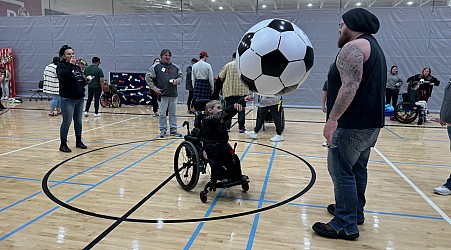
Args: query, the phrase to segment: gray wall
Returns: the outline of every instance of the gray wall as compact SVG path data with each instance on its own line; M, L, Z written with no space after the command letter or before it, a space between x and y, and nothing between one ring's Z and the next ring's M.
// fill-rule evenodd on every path
M172 61L185 71L192 57L197 57L200 51L205 50L210 54L208 60L212 65L215 75L218 75L222 66L230 60L244 32L254 24L268 18L284 18L297 24L309 37L314 47L315 63L309 78L299 89L284 98L285 105L309 107L320 107L321 91L329 66L333 61L338 50L336 44L341 13L337 10L299 10L273 12L259 12L257 16L254 12L220 13L158 14L145 14L78 16L6 17L0 17L0 47L12 47L15 52L15 63L17 94L21 96L29 95L31 89L36 87L38 81L42 79L43 70L62 45L67 44L73 47L78 58L82 58L89 62L93 56L99 56L102 61L101 68L105 71L146 72L154 58L159 56L161 49L168 48L173 52ZM448 64L451 54L451 8L375 8L369 9L381 20L381 28L376 37L385 51L388 66L397 65L402 79L421 72L424 66L431 67L433 75L443 82L440 87L435 87L429 106L432 111L440 109L444 85L449 79ZM184 86L180 86L180 102L186 98Z

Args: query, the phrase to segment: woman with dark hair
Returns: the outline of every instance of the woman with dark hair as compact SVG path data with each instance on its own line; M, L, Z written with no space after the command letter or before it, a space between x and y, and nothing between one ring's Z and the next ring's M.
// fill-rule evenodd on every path
M431 70L429 67L425 67L422 71L422 72L423 73L414 75L408 78L407 81L409 83L413 81L418 81L420 84L418 91L418 92L420 96L420 100L423 100L427 102L430 97L432 92L433 86L438 86L440 85L440 81L436 78L431 75Z
M392 65L390 72L387 76L386 89L386 104L392 104L393 107L396 107L400 88L403 83L403 81L398 75L398 67L394 65L393 67Z
M82 117L84 104L85 88L87 84L86 78L83 74L80 67L76 65L76 60L74 50L66 44L60 48L59 55L62 61L58 62L56 70L59 82L59 92L61 99L61 107L63 119L60 130L60 138L61 142L59 150L68 153L72 151L67 145L67 136L73 118L74 121L74 127L76 138L76 147L83 149L87 148L81 140L82 132Z

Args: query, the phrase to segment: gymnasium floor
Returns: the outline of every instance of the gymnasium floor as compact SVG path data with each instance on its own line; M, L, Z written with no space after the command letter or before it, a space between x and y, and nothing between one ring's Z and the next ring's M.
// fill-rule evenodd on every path
M354 241L332 240L317 236L310 227L317 221L328 222L332 217L324 208L334 201L332 183L326 167L327 149L321 146L324 141L322 134L324 115L319 109L285 109L286 125L284 142L273 143L268 140L274 135L274 126L269 123L256 141L238 133L237 125L233 126L230 136L233 142L238 141L237 152L242 161L243 173L251 177L250 190L246 193L238 186L209 193L207 203L200 202L199 194L208 180L209 174L201 175L196 188L189 192L181 189L174 177L173 161L175 149L184 140L171 137L164 140L156 140L159 133L158 118L150 117L151 109L147 106L129 106L101 109L102 117L83 117L83 138L88 150L75 149L73 125L70 130L69 147L74 151L70 154L58 152L61 117L48 117L48 101L26 101L18 105L6 104L10 108L0 112L0 191L0 249L164 249L442 249L451 249L451 196L440 196L432 193L433 188L444 183L451 171L451 155L446 130L434 121L421 126L413 124L405 125L388 120L370 157L365 222L360 228L360 238ZM247 107L246 126L249 131L255 124L256 110ZM194 117L186 114L184 105L178 105L178 125L185 120L192 121ZM180 127L179 132L186 133L186 129Z

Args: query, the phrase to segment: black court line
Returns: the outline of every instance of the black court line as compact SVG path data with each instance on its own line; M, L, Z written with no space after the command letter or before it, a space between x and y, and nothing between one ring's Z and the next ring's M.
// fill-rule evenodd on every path
M53 201L59 205L73 211L83 214L99 218L115 220L115 222L83 249L89 249L93 247L123 222L158 223L176 223L201 222L219 220L232 218L249 215L262 212L268 210L284 205L300 197L313 187L316 180L316 173L313 167L305 160L301 157L284 149L276 148L275 149L289 154L302 161L309 169L311 173L311 177L310 181L306 187L298 193L287 199L269 206L257 209L239 213L206 218L176 219L139 219L127 218L148 200L171 180L176 174L175 172L165 180L156 188L152 191L122 216L118 217L95 213L78 208L68 204L60 200L51 193L48 185L48 181L52 173L59 167L71 160L86 154L97 151L117 146L153 141L153 140L144 140L118 144L104 147L85 152L74 156L67 159L58 164L49 171L47 172L42 181L42 188L44 193ZM273 145L254 143L254 144L270 148L274 148ZM248 141L236 140L230 140L233 141L248 143Z

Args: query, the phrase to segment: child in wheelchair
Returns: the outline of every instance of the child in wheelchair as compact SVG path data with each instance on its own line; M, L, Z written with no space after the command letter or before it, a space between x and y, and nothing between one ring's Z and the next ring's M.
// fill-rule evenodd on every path
M409 83L408 88L408 92L404 94L403 95L403 102L410 102L410 103L413 108L414 109L418 109L419 117L418 124L420 125L427 120L427 105L426 101L422 101L420 100L420 96L417 90L418 90L419 86L419 82L417 81L413 81Z
M229 143L229 138L227 130L226 122L243 109L243 103L253 100L253 96L245 96L237 103L223 109L220 100L215 100L211 101L206 104L205 109L206 113L201 122L200 137L200 141L202 142L205 155L204 155L211 168L211 182L215 183L220 180L222 184L233 183L241 184L242 182L249 183L249 178L242 174L239 158L234 152L234 150Z
M117 81L112 79L110 84L109 85L105 79L105 83L102 87L103 95L102 93L101 99L101 103L102 107L112 106L116 108L121 106L120 98L122 98L118 95L120 95L119 91L117 89Z

